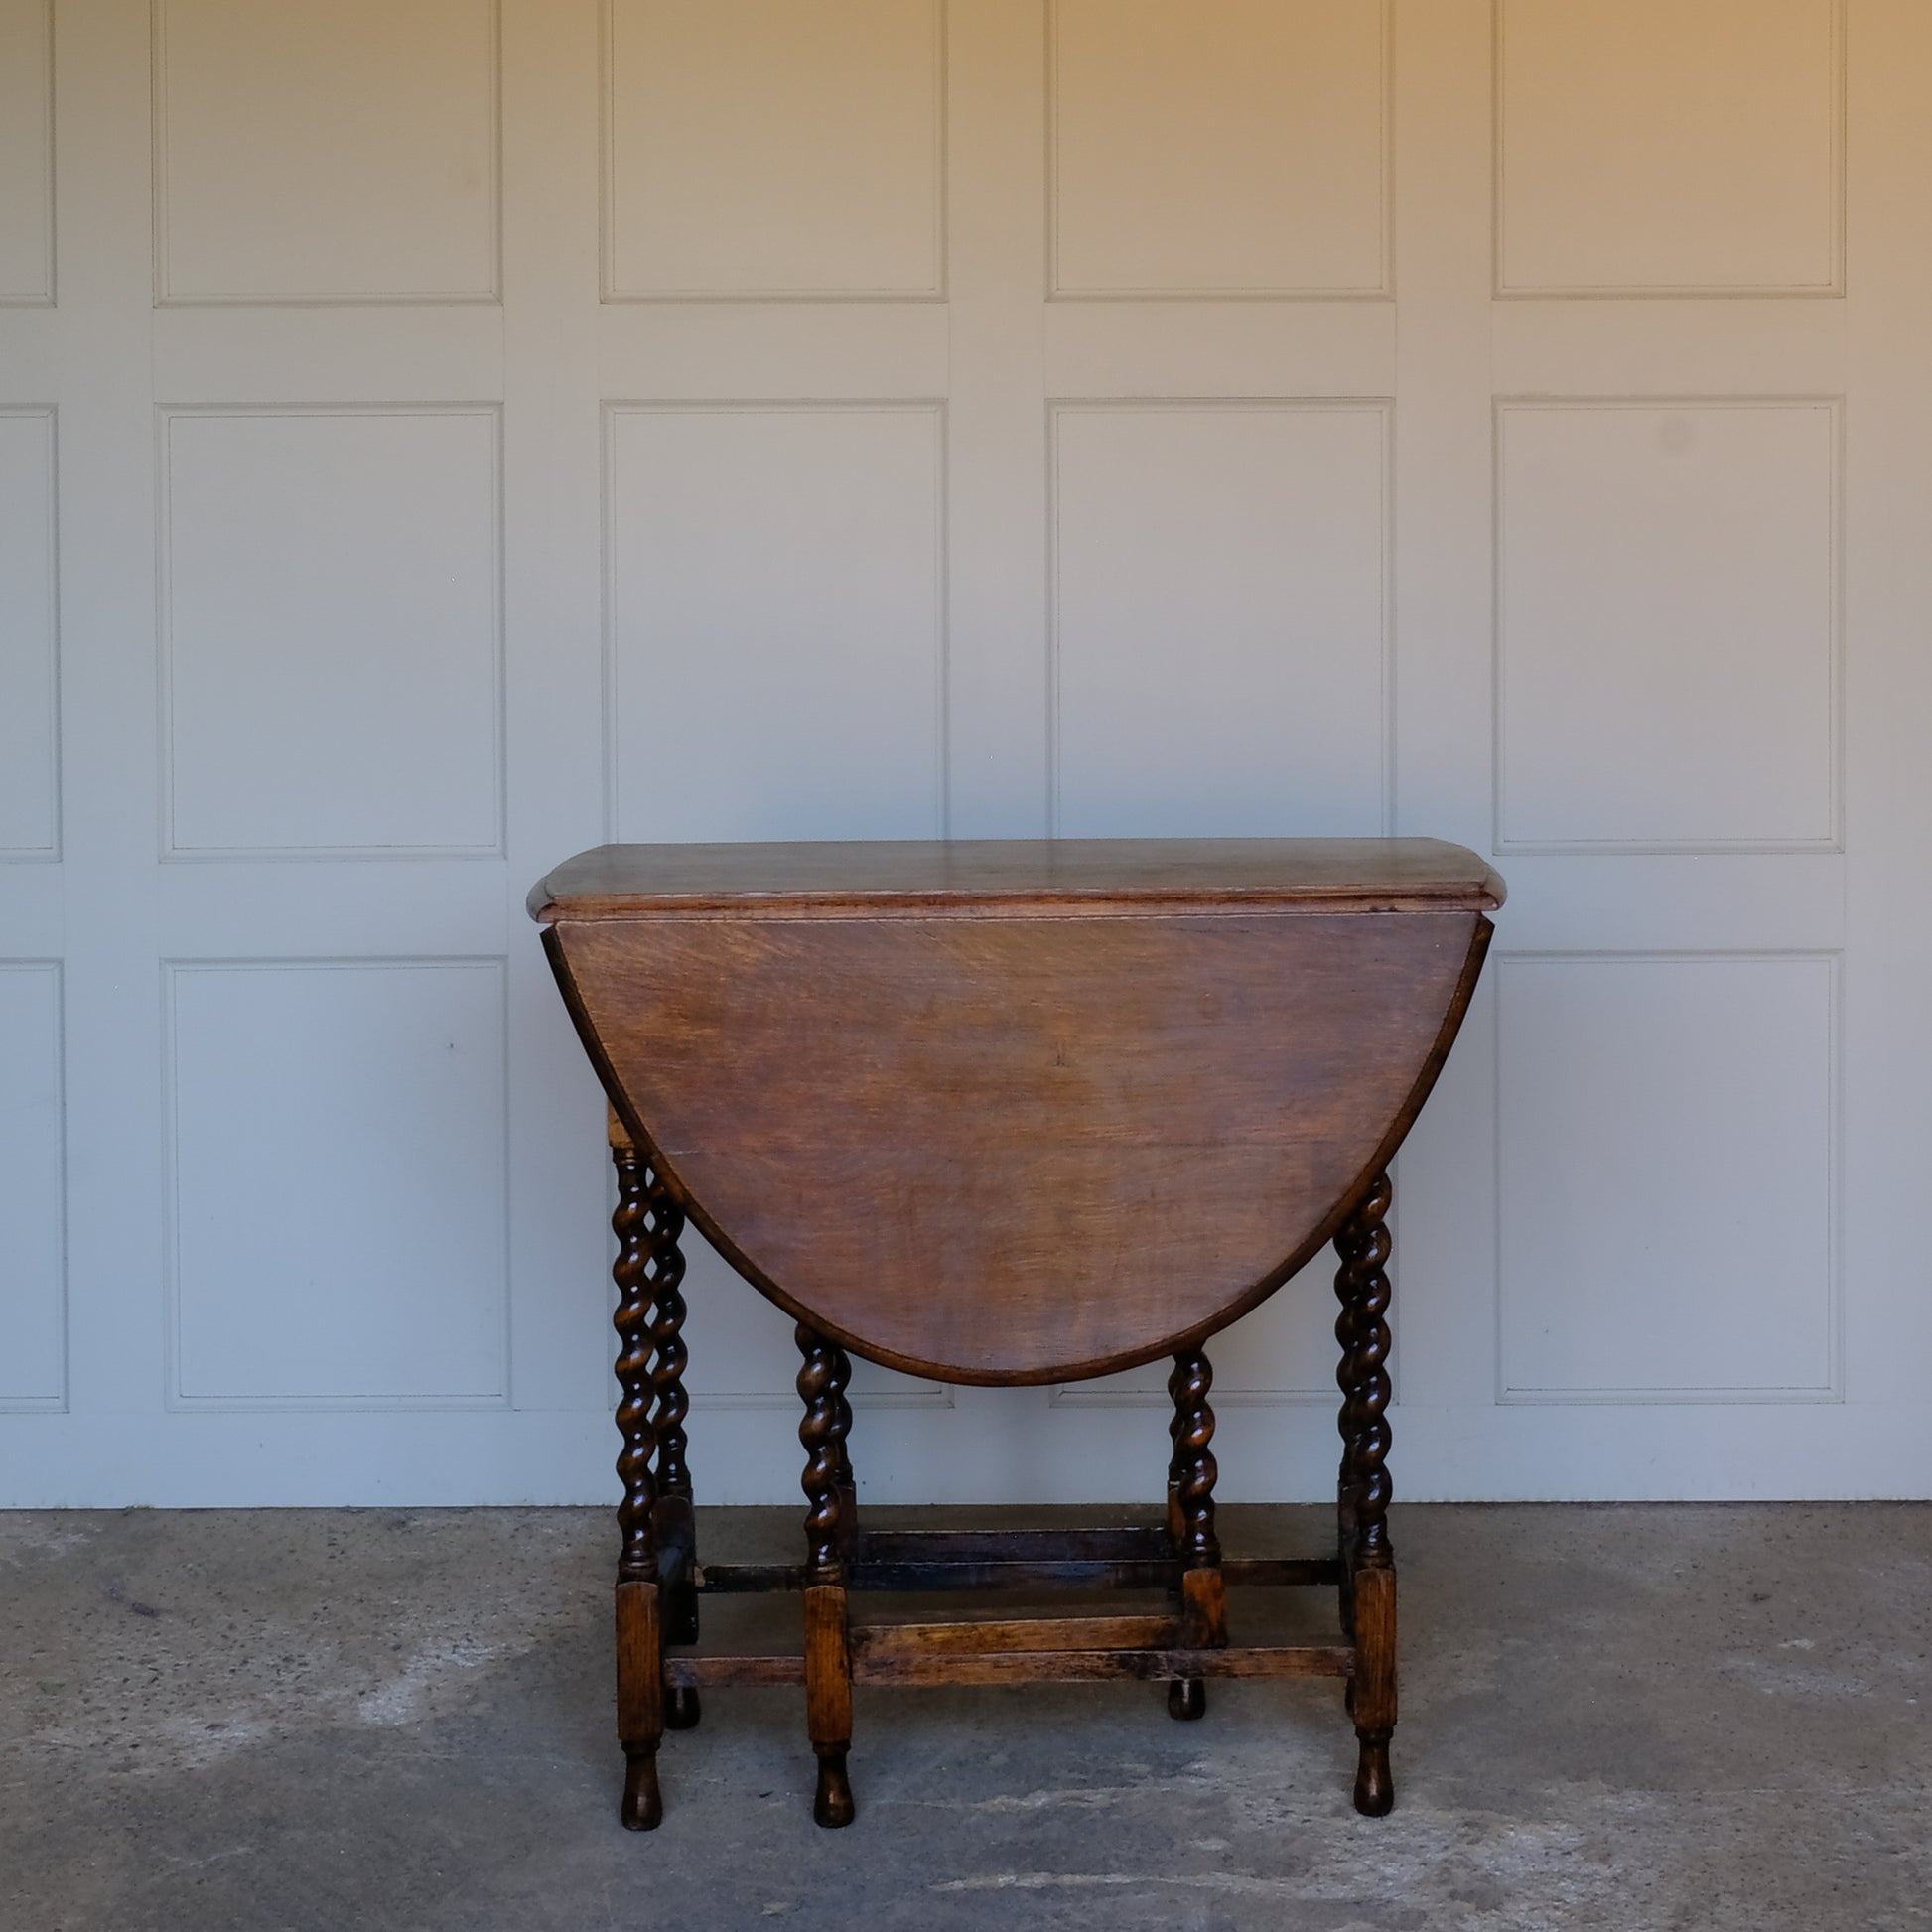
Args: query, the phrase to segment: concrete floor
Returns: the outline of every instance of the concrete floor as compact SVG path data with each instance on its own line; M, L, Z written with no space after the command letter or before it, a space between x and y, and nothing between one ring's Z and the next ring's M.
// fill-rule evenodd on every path
M1419 1507L1397 1511L1405 1641L1396 1815L1366 1822L1348 1807L1353 1743L1332 1682L1215 1686L1202 1724L1171 1723L1158 1686L859 1693L853 1772L861 1819L842 1834L815 1829L798 1692L714 1693L700 1728L665 1740L666 1823L650 1837L618 1828L608 1616L614 1536L605 1513L581 1511L24 1514L0 1518L0 1926L10 1932L490 1928L560 1932L635 1927L1199 1928L1525 1932L1574 1927L1728 1932L1932 1927L1931 1506ZM713 1558L790 1553L795 1512L715 1512L700 1528ZM1222 1528L1234 1550L1319 1547L1315 1511L1226 1508ZM1329 1606L1311 1592L1238 1592L1236 1637ZM708 1636L747 1637L766 1606L714 1598Z

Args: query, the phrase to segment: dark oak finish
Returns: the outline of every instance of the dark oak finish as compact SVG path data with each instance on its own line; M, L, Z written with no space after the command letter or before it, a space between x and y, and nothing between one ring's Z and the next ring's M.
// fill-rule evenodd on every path
M965 848L1001 856L970 866L957 847L905 847L893 893L779 887L778 848L608 848L562 869L537 892L553 964L586 1043L653 1168L722 1253L791 1314L857 1353L923 1377L970 1383L1059 1382L1120 1369L1195 1344L1255 1305L1329 1240L1346 1205L1392 1154L1435 1079L1472 988L1500 886L1479 859L1430 841L1213 841L1212 885L1188 884L1187 843L1131 864L1141 842ZM846 848L818 848L786 862L809 878L834 875ZM707 897L686 876L703 864L715 880ZM933 880L912 888L919 852Z
M856 1816L848 1770L853 1686L1165 1680L1173 1717L1201 1717L1208 1677L1342 1677L1358 1740L1357 1809L1378 1816L1394 1804L1389 1748L1396 1720L1396 1578L1388 1531L1389 1162L1435 1083L1478 977L1503 884L1475 854L1430 840L1217 840L599 848L567 863L529 896L561 992L613 1105L620 1353L619 1727L627 1762L623 1823L646 1830L661 1816L656 1763L663 1730L697 1724L701 1685L802 1684L818 1772L813 1815L828 1827ZM861 1523L850 1451L849 1351L925 1377L1001 1385L1074 1380L1173 1355L1166 1522L1162 1527L991 1533L868 1532ZM1223 1556L1215 1523L1209 1337L1255 1306L1331 1239L1337 1252L1340 1436L1336 1557ZM700 1564L687 1459L682 1232L687 1217L797 1325L806 1542L799 1565ZM1165 1588L1168 1614L852 1625L851 1591L1068 1587ZM805 1644L799 1656L666 1655L698 1640L700 1596L758 1589L801 1591ZM1229 1642L1229 1586L1337 1586L1344 1643L1254 1647Z
M619 1510L621 1548L615 1598L619 1734L626 1759L626 1781L620 1817L629 1830L650 1830L661 1821L662 1807L656 1759L664 1725L660 1591L654 1536L654 1436L648 1346L651 1241L645 1163L628 1141L613 1140L619 1198L614 1218L619 1253L613 1270L620 1297L614 1319L620 1342L618 1373L621 1392L617 1417L622 1445L617 1466L623 1493Z
M851 1373L844 1351L802 1323L796 1328L796 1342L803 1358L796 1385L806 1411L798 1433L808 1457L801 1483L806 1496L805 1677L809 1735L819 1764L813 1816L822 1827L850 1824L857 1812L846 1769L852 1726L852 1661L848 1642L843 1500L849 1473L844 1445L852 1414L843 1394Z
M1432 839L1127 839L1035 841L884 841L703 845L607 845L580 854L552 872L527 895L528 913L540 923L700 911L760 916L854 908L869 912L989 908L1005 914L1039 908L1126 908L1138 913L1159 905L1338 904L1352 909L1407 910L1443 905L1491 909L1504 902L1504 882L1481 859L1463 848Z
M1356 1655L1348 1646L1302 1645L1196 1650L1173 1648L897 1653L861 1652L853 1657L853 1682L864 1685L892 1685L910 1688L1119 1680L1195 1681L1204 1678L1350 1678ZM807 1683L808 1658L796 1655L679 1657L665 1662L665 1680L674 1686L795 1687ZM866 1632L853 1630L855 1641Z
M1040 1544L1018 1546L1015 1554L950 1557L933 1554L879 1557L869 1554L875 1543L871 1533L864 1533L846 1570L848 1590L897 1592L925 1590L1030 1589L1087 1587L1169 1590L1178 1600L1183 1566L1171 1544L1149 1545L1146 1553L1118 1557L1068 1556L1054 1550L1055 1531L1008 1533L1042 1538ZM1331 1558L1222 1558L1221 1573L1227 1586L1334 1586L1342 1580L1342 1564ZM706 1594L734 1594L804 1589L807 1576L803 1565L730 1564L704 1567L699 1573L699 1589ZM1088 1533L1068 1532L1069 1541Z

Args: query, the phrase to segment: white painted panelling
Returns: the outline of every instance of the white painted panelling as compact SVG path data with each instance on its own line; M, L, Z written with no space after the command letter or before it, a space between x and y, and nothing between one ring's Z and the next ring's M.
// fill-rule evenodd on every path
M1841 289L1841 8L1838 0L1498 0L1497 218L1500 294L1683 295L1751 293L1830 294Z
M942 0L846 0L834 7L788 0L607 0L606 293L613 300L676 297L937 297L943 288L944 75L945 11Z
M0 858L52 858L59 842L58 654L55 526L55 418L50 411L0 411Z
M65 1403L65 1184L61 968L57 963L0 961L0 1230L4 1230L4 1284L0 1286L0 1409L61 1409Z
M167 847L177 858L246 851L376 854L409 851L497 852L500 841L497 414L490 408L165 413L162 419Z
M52 0L0 0L0 304L46 304L54 299Z
M1059 297L1356 296L1388 293L1387 22L1384 0L1050 0L1052 294Z
M616 837L654 840L935 836L942 824L944 657L942 501L943 412L934 404L615 408L609 414L608 541L611 778Z
M1916 0L0 0L0 849L1 1034L0 1225L0 1503L588 1503L615 1495L603 1107L521 908L528 883L601 837L1035 836L1061 831L1402 831L1500 851L1505 949L1397 1173L1395 1484L1403 1497L1817 1496L1929 1492L1922 1378L1932 1327L1914 1236L1932 1073L1932 898L1911 890L1932 842L1930 546L1932 6ZM1167 1451L1161 1361L1101 1389L940 1390L862 1368L855 1461L866 1501L1158 1501ZM1223 1497L1333 1495L1332 1259L1214 1346ZM792 1324L690 1240L693 1462L703 1502L797 1502ZM59 636L50 574L48 411L58 427Z
M1289 1402L1332 1402L1338 1400L1334 1371L1336 1302L1331 1288L1337 1265L1331 1251L1325 1250L1262 1305L1207 1344L1213 1371L1212 1404L1218 1409ZM1055 1406L1167 1410L1171 1361L1165 1358L1142 1367L1055 1390Z
M155 0L155 289L159 300L196 302L489 300L497 294L497 36L495 0Z
M1831 403L1685 401L1508 402L1498 411L1498 846L1676 849L1830 846L1836 837L1838 605L1837 410Z
M171 1402L216 1406L364 1405L506 1401L506 1125L503 965L490 959L171 963L166 969L173 1237Z
M1381 404L1058 405L1052 412L1054 474L1053 645L1056 828L1061 835L1368 835L1385 829L1388 662L1386 468L1388 413Z
M1830 956L1514 957L1498 960L1500 1399L1532 1402L1826 1399L1836 1391L1837 975Z

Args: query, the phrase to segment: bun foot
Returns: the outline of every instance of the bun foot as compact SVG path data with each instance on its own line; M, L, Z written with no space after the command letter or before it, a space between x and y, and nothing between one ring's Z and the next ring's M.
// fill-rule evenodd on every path
M620 1819L625 1829L635 1831L654 1830L662 1821L662 1801L657 1772L655 1748L626 1752L626 1778Z
M1176 1721L1193 1721L1204 1717L1207 1708L1204 1679L1175 1679L1169 1682L1167 1699L1169 1715Z
M822 1752L818 1758L817 1781L813 1810L814 1821L821 1827L831 1829L844 1827L852 1823L856 1815L856 1806L847 1773L847 1749L839 1748Z
M665 1692L664 1723L667 1729L686 1730L697 1726L701 1717L700 1694L695 1686L668 1686Z
M1364 1816L1379 1817L1388 1815L1393 1809L1395 1796L1389 1754L1390 1730L1371 1731L1358 1728L1359 1754L1353 1797L1356 1810Z

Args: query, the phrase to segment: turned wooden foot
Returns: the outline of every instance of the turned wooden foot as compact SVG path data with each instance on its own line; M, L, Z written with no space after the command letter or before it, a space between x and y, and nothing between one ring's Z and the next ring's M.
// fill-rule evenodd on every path
M626 1776L620 1818L624 1828L634 1831L654 1830L662 1821L663 1809L657 1771L655 1744L647 1747L626 1747Z
M1170 1717L1178 1721L1193 1721L1204 1717L1207 1706L1204 1681L1200 1679L1175 1679L1170 1681L1168 1689L1168 1709Z
M664 1725L667 1729L684 1730L697 1727L702 1714L699 1691L693 1686L671 1686L666 1689L664 1697Z
M818 1747L817 1781L813 1807L814 1820L821 1828L834 1829L850 1825L856 1817L856 1805L847 1773L848 1746Z
M1389 1752L1392 1730L1388 1728L1368 1729L1357 1725L1358 1765L1353 1792L1353 1803L1359 1814L1372 1817L1387 1816L1394 1807L1394 1791Z

